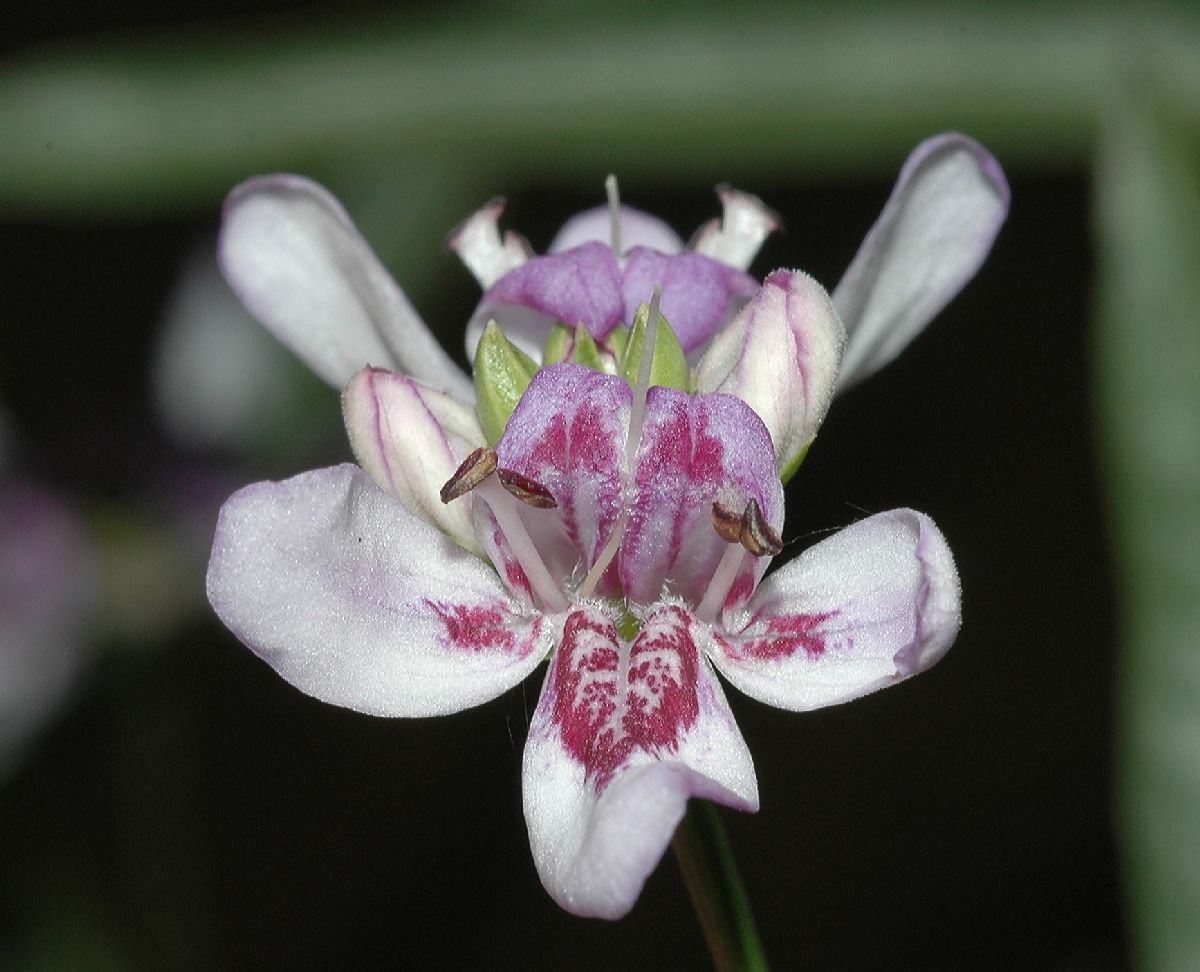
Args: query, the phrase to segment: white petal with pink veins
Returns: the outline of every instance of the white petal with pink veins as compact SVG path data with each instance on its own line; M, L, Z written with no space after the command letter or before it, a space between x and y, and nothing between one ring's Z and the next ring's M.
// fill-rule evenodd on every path
M752 761L710 667L697 646L700 626L684 608L666 605L652 614L631 646L623 643L610 619L596 608L580 607L569 614L531 725L524 758L524 806L535 863L546 890L566 909L582 916L619 918L631 909L646 879L663 855L690 797L698 796L748 811L757 810L758 798Z
M554 644L556 620L524 613L503 587L492 568L377 488L358 466L344 465L306 473L283 482L254 484L233 495L221 510L208 571L208 597L224 624L291 684L318 699L376 715L421 716L451 713L493 698L528 676Z
M847 701L903 680L933 665L949 650L961 623L960 585L952 555L940 531L926 515L903 509L870 516L814 546L766 579L744 611L727 612L711 646L712 659L724 676L740 690L769 704L792 710L808 710Z

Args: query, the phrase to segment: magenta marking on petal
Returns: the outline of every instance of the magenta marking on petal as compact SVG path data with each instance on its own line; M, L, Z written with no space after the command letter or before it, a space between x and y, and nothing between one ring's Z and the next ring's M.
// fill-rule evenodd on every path
M738 576L726 597L723 606L723 611L736 611L747 603L754 591L756 584L755 575L751 572L743 572Z
M519 651L523 647L514 634L505 624L505 617L499 609L479 606L447 603L424 599L424 603L435 613L445 626L446 630L444 644L448 647L474 652L497 649L507 652Z
M768 619L764 635L733 641L720 640L732 658L752 658L762 660L774 660L790 657L802 650L810 659L818 659L824 654L826 647L825 638L815 629L837 614L836 610L814 614L781 615Z
M700 661L686 612L676 607L664 608L651 619L631 647L623 644L609 619L584 609L573 611L567 619L560 647L555 657L553 675L554 707L552 716L566 751L583 766L599 793L638 751L656 758L677 751L684 733L697 722L700 705L698 687Z

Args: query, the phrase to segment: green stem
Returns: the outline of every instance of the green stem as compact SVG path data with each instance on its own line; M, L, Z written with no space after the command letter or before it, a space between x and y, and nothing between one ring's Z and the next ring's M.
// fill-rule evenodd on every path
M673 839L672 845L683 878L718 972L766 972L768 965L755 925L752 912L717 807L706 801L696 801L691 804Z

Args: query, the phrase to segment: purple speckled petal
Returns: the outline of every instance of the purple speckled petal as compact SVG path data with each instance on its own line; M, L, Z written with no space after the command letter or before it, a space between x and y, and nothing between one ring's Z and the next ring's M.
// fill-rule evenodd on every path
M745 609L723 614L724 633L716 632L711 646L712 660L733 685L757 699L789 710L807 710L848 701L900 681L930 667L946 653L956 637L961 619L959 580L953 558L942 534L926 515L901 509L872 516L847 528L801 554L766 580Z
M496 449L499 467L518 473L544 486L558 503L555 509L537 509L521 505L521 516L551 574L568 586L581 581L604 545L620 513L626 476L624 452L633 390L625 380L573 364L559 364L539 370L520 401ZM603 596L615 592L616 567L608 570L597 592ZM492 531L477 525L477 531L487 547ZM511 557L503 553L498 563L507 563Z
M523 803L535 863L544 886L562 907L577 915L615 919L627 913L668 845L690 797L701 797L753 813L759 805L753 763L716 679L698 646L707 630L684 609L662 606L649 616L633 645L623 644L611 620L593 606L571 610L531 723L523 761Z
M930 322L976 273L989 251L1008 213L1010 191L998 162L983 146L962 134L947 133L923 141L909 157L883 210L832 295L849 335L838 390L858 382L891 361Z
M528 676L557 640L559 620L527 613L508 594L493 569L380 490L360 468L349 464L307 473L282 482L253 484L233 495L221 510L207 576L208 599L233 633L294 686L318 699L364 712L390 716L423 716L454 712L495 697Z
M660 311L676 333L685 352L699 348L729 322L759 287L758 282L748 274L703 255L690 252L668 255L639 246L629 252L622 276L622 288L625 321L632 321L639 303L649 303L657 286L662 288Z
M777 533L782 529L784 514L783 494L770 437L760 418L741 400L722 394L692 396L657 385L649 390L645 426L637 457L633 510L619 553L620 578L626 595L635 604L652 604L665 593L678 595L694 606L700 603L728 546L712 526L712 504L718 498L741 513L751 498L756 500L765 519ZM765 570L770 558L745 556L734 589L746 596Z
M505 275L487 291L468 325L466 343L468 355L472 357L483 329L490 320L496 320L508 338L528 353L539 358L545 339L553 325L560 321L573 326L581 321L594 338L603 338L623 319L624 307L622 302L620 269L609 247L599 242L590 242L568 251L533 258Z
M226 199L217 253L225 278L252 314L326 381L340 390L358 370L368 365L392 367L469 402L475 401L471 380L450 360L335 199L319 185L299 176L281 175L254 178L236 187Z
M471 496L447 505L440 500L440 490L470 451L485 444L474 410L397 372L365 368L353 377L343 395L343 410L349 439L356 458L380 489L402 502L410 510L442 530L465 549L482 554L471 522Z
M730 325L717 335L697 367L696 379L699 392L721 391L745 400L762 419L770 433L781 470L790 470L811 443L826 413L833 392L845 337L842 325L825 290L805 273L781 270L769 275L759 292Z
M620 209L620 241L624 251L637 247L645 247L672 255L683 250L683 242L671 227L656 217L635 208L622 205ZM611 246L611 212L608 206L601 206L576 214L564 224L553 239L548 252L554 253L572 249L584 243L595 241Z

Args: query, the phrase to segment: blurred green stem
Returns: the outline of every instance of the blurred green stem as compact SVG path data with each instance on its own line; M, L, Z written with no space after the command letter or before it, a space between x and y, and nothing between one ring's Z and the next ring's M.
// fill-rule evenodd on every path
M1098 389L1120 608L1121 636L1118 756L1118 795L1131 929L1138 966L1151 971L1200 969L1200 674L1200 250L1200 172L1193 143L1160 94L1158 67L1151 55L1125 65L1122 89L1113 93L1096 171L1095 196L1099 250Z
M117 44L110 37L13 61L0 66L0 207L134 209L207 203L245 175L281 167L323 174L353 156L465 166L482 182L501 185L515 176L572 180L618 169L625 177L673 180L765 173L888 171L921 136L951 127L967 130L1011 163L1016 156L1081 163L1090 158L1107 79L1131 45L1154 52L1163 94L1193 126L1200 120L1200 18L1184 10L1083 8L1062 0L1038 5L868 7L856 10L782 6L760 13L716 5L685 19L638 4L581 14L550 5L462 7L413 22L411 16L378 17L349 28L333 19L300 32L249 30L233 38Z
M717 807L708 801L697 800L692 802L674 837L672 845L682 875L707 942L717 972L766 972L768 967L749 904Z

